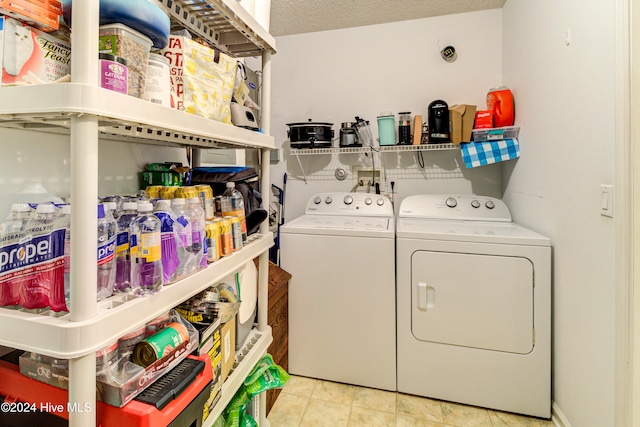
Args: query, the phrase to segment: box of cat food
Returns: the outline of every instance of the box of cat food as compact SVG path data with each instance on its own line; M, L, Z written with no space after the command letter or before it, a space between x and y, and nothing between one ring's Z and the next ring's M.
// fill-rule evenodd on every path
M59 28L59 19L60 15L26 0L0 0L0 13L12 17L39 29L48 32L53 31Z
M32 27L15 19L5 16L0 16L0 63L2 67L2 77L1 81L3 85L25 83L52 82L70 73L71 48L69 43L52 35Z

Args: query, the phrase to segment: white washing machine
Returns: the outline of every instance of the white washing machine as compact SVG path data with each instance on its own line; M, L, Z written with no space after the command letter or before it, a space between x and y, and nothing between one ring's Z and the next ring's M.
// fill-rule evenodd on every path
M470 195L454 196L429 194L406 197L401 203L396 228L397 289L397 385L400 392L545 418L551 417L551 248L549 239L512 222L508 207L498 199Z
M292 275L289 285L289 351L289 372L296 375L387 390L396 390L395 243L393 207L388 199L380 195L360 193L322 193L311 198L307 204L305 214L283 225L280 230L281 267Z

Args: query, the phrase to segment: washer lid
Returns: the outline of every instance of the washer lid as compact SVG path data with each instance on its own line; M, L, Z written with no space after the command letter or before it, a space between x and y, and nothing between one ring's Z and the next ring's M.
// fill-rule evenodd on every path
M287 234L314 234L348 236L364 236L394 238L394 223L393 218L381 217L368 217L325 215L303 215L281 226L280 233Z
M412 218L398 218L395 235L399 238L409 238L435 240L488 243L494 243L541 246L550 246L550 239L526 228L512 222L474 221L443 220Z

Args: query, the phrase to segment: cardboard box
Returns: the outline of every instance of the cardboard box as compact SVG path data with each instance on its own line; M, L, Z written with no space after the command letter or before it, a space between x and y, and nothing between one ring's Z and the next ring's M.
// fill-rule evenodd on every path
M221 346L221 327L219 318L212 324L205 327L201 325L193 325L200 331L200 345L198 351L198 355L208 354L213 372L211 391L208 399L204 406L203 415L203 420L207 418L211 410L219 400L221 396L221 387L222 383L221 376L222 359Z
M147 171L143 171L143 188L147 186L155 185L170 186L181 186L183 181L184 174L173 171L165 172Z
M205 46L185 37L171 35L168 46L159 53L170 60L171 94L171 107L186 112L226 123L231 124L231 116L230 107L234 86L237 67L237 60L223 53Z
M25 0L27 1L49 11L53 12L61 16L63 11L61 2L58 0Z
M0 0L0 13L10 16L41 30L47 32L53 31L59 28L59 14L48 10L26 0Z
M46 82L54 81L70 73L71 48L69 43L51 35L7 16L0 16L0 63L2 67L2 84L7 84L19 82L23 82L23 78L32 73L40 79Z
M459 144L463 142L470 142L473 128L476 111L476 105L468 105L462 104L460 105L454 105L449 107L451 126L450 139L453 144Z
M222 356L221 367L221 384L223 384L230 372L235 360L235 339L236 331L235 333L236 325L235 316L221 326L221 352Z

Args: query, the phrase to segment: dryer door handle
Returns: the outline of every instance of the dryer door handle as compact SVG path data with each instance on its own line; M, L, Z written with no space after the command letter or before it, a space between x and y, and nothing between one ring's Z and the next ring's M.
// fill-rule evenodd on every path
M431 309L435 307L435 288L425 282L418 282L418 309L425 311Z

